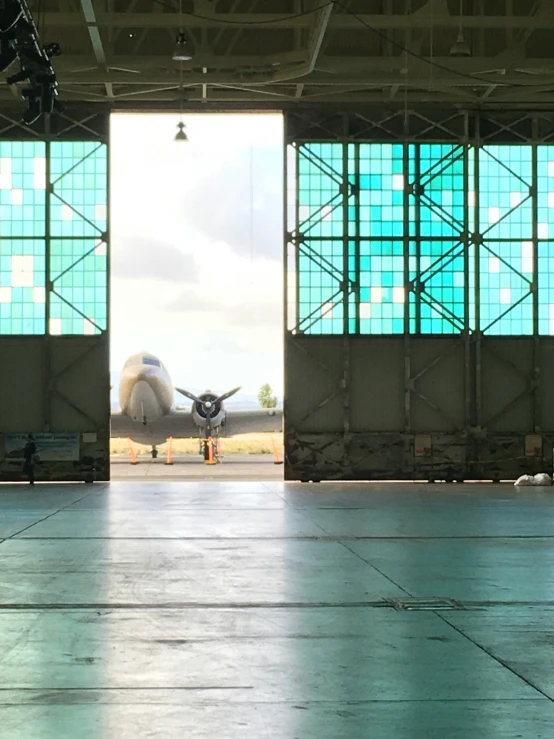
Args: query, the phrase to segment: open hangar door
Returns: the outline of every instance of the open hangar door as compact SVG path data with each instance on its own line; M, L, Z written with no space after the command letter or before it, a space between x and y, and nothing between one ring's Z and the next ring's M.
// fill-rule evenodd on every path
M21 450L27 433L34 433L38 449L37 480L66 481L109 480L109 431L110 427L108 306L109 284L108 112L69 108L66 113L44 120L29 128L16 123L21 111L10 114L4 107L0 120L0 457L0 481L23 480Z
M361 479L431 480L512 479L525 472L551 471L554 433L554 209L554 118L549 114L373 110L369 113L292 112L285 115L286 220L285 393L285 480Z

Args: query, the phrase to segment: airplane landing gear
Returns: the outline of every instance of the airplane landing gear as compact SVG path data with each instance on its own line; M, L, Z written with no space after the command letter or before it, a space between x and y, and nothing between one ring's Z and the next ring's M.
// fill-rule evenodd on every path
M158 451L155 445L153 445L151 451L151 455L153 459L156 459L158 456Z
M220 453L218 440L210 437L201 440L201 454L203 455L204 463L209 464L215 464L219 461L219 457Z

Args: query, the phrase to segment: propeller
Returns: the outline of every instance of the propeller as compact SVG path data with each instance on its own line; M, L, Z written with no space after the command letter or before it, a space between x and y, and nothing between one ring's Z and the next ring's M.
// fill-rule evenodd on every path
M215 398L215 400L211 394L207 397L203 398L198 397L189 391L178 387L175 387L176 391L188 398L200 406L205 415L206 423L205 436L210 438L212 431L211 421L214 410L221 406L221 403L229 398L240 390L242 386L239 386Z

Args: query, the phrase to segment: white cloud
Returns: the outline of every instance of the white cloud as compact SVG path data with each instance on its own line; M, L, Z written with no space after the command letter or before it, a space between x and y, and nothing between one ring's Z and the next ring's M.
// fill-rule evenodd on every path
M189 141L184 147L173 142L178 115L121 114L112 116L111 134L112 179L111 184L112 206L112 370L118 371L129 354L145 349L160 355L171 373L173 381L191 387L211 387L224 389L241 384L245 392L256 392L262 383L269 382L279 394L282 390L282 334L281 201L273 196L281 172L262 171L265 163L282 157L282 116L193 114L185 116ZM255 183L250 189L250 146L254 147ZM234 186L242 200L240 208L233 206ZM255 147L264 147L272 156L259 156ZM222 171L235 173L233 179L222 178Z

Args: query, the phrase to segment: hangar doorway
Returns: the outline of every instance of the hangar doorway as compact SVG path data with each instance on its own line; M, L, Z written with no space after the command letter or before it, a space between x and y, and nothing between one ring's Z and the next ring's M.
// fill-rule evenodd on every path
M269 434L264 430L271 417L260 418L259 388L268 383L281 413L283 385L283 272L282 268L283 122L281 113L206 113L195 111L181 117L174 113L114 113L111 117L111 349L112 473L118 478L167 475L198 479L198 475L254 475L262 458L271 466L273 441L282 457L282 433ZM224 401L225 420L213 433L222 464L212 468L202 464L199 421L206 423L207 412L178 389L183 389L201 400L209 390L213 422L221 420L216 398L240 386L239 391ZM188 141L179 140L178 124L181 120ZM172 468L164 467L171 449ZM129 468L135 454L138 466ZM273 473L284 468L270 466Z

